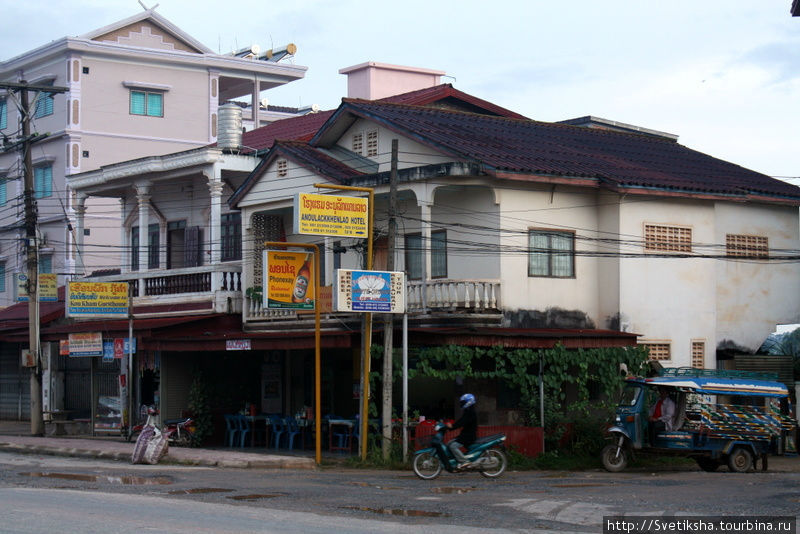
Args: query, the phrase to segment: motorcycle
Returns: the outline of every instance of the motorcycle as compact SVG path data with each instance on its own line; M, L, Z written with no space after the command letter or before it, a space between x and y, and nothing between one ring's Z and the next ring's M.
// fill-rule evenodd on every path
M505 434L496 434L480 438L469 446L465 456L469 463L465 468L458 469L458 463L450 450L444 442L444 437L447 427L443 422L437 422L434 428L435 432L431 439L430 446L415 451L412 466L416 475L425 480L433 479L439 476L443 469L452 473L470 471L477 471L486 478L496 478L503 474L507 466L507 458L504 452Z
M191 446L194 440L195 422L193 418L189 417L165 420L163 426L160 430L166 437L170 444L177 446ZM147 409L147 418L145 423L134 425L126 435L126 441L132 441L134 435L139 434L146 426L155 426L155 418L160 412L155 408L150 405Z

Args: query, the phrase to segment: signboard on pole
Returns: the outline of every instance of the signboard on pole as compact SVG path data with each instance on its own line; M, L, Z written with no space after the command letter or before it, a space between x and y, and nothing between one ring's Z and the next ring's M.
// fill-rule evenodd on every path
M369 271L338 269L336 280L336 310L343 312L398 313L405 313L405 272Z
M57 274L53 273L39 273L38 278L38 296L40 302L58 302ZM16 292L16 302L28 302L28 286L27 288L28 276L24 273L16 273L14 276Z
M103 361L110 361L114 359L122 359L124 355L136 352L136 338L133 339L133 346L129 348L129 338L116 338L112 339L107 339L103 341Z
M314 310L315 303L314 272L313 254L308 252L295 252L276 250L264 250L263 255L263 267L262 278L264 286L262 306L266 309L277 309Z
M129 301L128 294L128 282L74 282L70 281L67 285L66 302L66 316L74 318L127 318Z
M69 357L91 357L103 355L103 341L101 332L90 332L88 333L73 333L69 334Z
M368 238L368 199L365 198L305 193L298 193L295 197L295 227L298 234L362 238Z

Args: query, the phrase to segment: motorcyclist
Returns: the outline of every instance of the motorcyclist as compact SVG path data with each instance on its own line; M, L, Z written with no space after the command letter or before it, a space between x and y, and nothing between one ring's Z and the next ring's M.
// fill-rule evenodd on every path
M461 416L455 423L446 425L452 429L462 429L458 436L447 445L458 463L458 469L462 469L471 465L461 450L461 447L468 447L477 440L477 416L475 408L475 396L469 393L461 395L459 401L463 412Z

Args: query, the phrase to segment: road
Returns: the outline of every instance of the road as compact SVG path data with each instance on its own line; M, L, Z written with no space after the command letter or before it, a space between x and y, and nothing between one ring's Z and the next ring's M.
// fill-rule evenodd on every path
M118 462L0 453L0 533L104 532L221 533L244 532L466 532L602 532L602 517L614 515L691 516L796 516L800 510L800 472L706 473L698 470L610 473L602 471L566 472L509 472L498 480L485 479L474 473L457 475L445 474L433 481L420 481L409 471L358 470L337 468L308 471L129 465Z

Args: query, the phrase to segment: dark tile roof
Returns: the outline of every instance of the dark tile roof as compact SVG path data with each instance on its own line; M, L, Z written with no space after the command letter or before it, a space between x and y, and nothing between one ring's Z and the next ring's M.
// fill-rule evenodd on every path
M317 112L306 115L279 120L262 127L243 133L242 145L248 149L262 150L269 148L277 140L309 140L333 113L333 110Z
M515 173L520 175L555 176L596 180L599 185L615 189L648 188L682 193L742 196L747 195L765 195L776 200L800 201L800 188L787 183L685 147L670 139L530 120L513 119L424 107L346 99L326 127L343 115L356 115L374 120L389 128L458 158L482 164L489 174ZM326 145L324 128L312 140L312 144Z
M440 108L473 112L513 118L528 118L524 116L456 89L450 84L442 84L435 86L388 97L376 101L401 104L423 106L436 103Z

